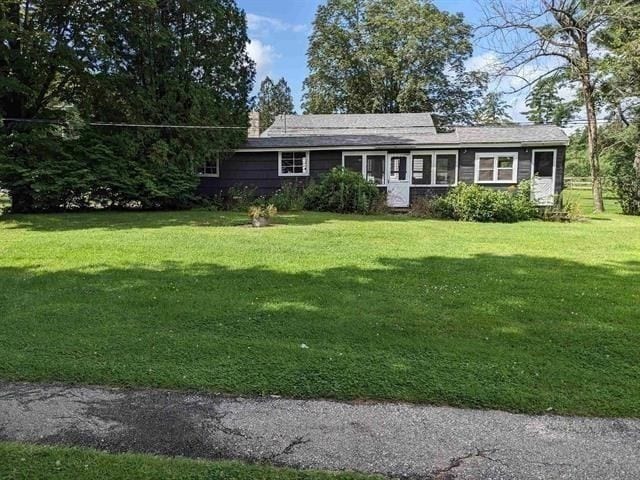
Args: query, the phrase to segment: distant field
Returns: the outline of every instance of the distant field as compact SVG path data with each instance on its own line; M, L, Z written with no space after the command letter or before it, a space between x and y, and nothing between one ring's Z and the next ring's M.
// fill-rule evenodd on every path
M0 219L0 379L54 381L194 389L251 395L278 394L287 396L394 400L532 412L640 416L640 219L609 213L571 224L532 222L509 225L420 220L402 216L361 216L308 213L283 215L278 226L260 230L247 228L243 213L181 212L134 213L108 212L46 215L4 216Z

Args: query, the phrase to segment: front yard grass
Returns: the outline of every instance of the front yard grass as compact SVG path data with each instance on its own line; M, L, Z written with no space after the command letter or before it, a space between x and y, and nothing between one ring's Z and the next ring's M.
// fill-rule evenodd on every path
M54 381L203 390L239 394L276 394L288 396L391 400L522 411L611 416L640 416L640 219L609 214L574 223L471 224L393 216L366 217L312 213L283 215L278 226L262 229L246 228L243 214L192 211L155 213L97 213L0 217L0 378L8 380Z
M89 449L39 446L0 442L0 478L4 480L146 480L156 479L171 480L304 480L375 480L381 477L368 476L346 473L333 474L310 471L299 471L227 461L214 462L131 454L108 454Z

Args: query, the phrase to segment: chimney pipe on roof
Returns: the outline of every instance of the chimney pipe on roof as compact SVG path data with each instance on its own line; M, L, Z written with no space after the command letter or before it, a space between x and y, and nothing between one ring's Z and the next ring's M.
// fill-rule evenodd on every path
M249 121L248 138L256 138L260 136L260 113L256 111L250 111L249 114Z

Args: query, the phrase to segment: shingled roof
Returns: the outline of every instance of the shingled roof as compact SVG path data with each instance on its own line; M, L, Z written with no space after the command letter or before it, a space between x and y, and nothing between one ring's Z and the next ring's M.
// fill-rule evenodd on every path
M398 113L396 114L327 114L305 115L280 115L270 127L262 133L260 137L305 136L318 136L394 134L435 134L436 130L430 113Z
M251 138L239 149L250 150L296 148L336 149L362 147L383 147L400 148L404 146L412 148L438 146L458 148L467 146L496 145L502 144L524 146L547 145L551 146L568 144L568 137L561 128L551 125L458 127L451 133L437 133L430 113L406 113L404 114L342 114L320 115L290 115L278 117L274 124L258 138Z

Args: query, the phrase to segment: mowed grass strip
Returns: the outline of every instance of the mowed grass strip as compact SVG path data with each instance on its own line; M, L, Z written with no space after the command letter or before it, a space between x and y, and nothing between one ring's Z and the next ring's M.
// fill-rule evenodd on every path
M82 448L52 447L0 442L0 477L4 480L142 480L160 479L169 480L175 479L206 480L374 480L381 478L347 473L326 473L311 471L299 471L227 461L216 462L131 454L110 454Z
M94 213L0 217L0 377L9 380L54 381L203 390L239 394L276 394L295 397L361 398L501 409L513 411L614 416L640 415L640 219L611 214L576 223L477 224L422 220L399 216L356 216L310 213L283 215L278 226L258 230L245 227L243 214L192 211L155 213Z

